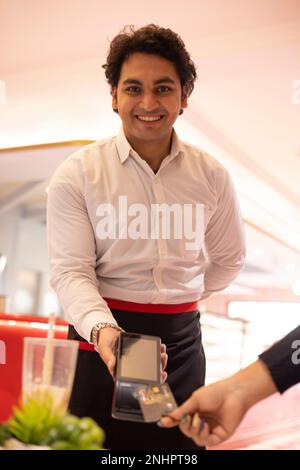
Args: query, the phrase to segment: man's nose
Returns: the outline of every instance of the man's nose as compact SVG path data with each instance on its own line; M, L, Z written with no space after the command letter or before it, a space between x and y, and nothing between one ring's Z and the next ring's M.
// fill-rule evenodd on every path
M153 111L155 111L159 106L159 102L156 96L152 93L145 93L142 98L140 105L141 108L148 112Z

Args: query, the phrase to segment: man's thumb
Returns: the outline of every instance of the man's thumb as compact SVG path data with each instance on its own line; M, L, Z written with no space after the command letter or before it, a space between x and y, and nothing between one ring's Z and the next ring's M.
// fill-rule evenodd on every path
M103 361L106 365L110 373L113 375L114 368L115 366L115 361L116 363L115 357L111 348L105 345L102 345L100 352L101 357Z
M111 356L108 361L107 363L107 367L111 375L114 376L114 372L116 361L114 356Z

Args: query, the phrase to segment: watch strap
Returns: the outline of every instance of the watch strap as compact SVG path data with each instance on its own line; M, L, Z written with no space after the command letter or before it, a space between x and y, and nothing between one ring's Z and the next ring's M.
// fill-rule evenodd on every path
M124 332L124 330L120 327L117 325L113 323L104 322L100 322L93 327L91 333L91 343L93 344L96 351L99 352L98 347L99 335L101 330L105 328L113 328L117 330L117 331Z

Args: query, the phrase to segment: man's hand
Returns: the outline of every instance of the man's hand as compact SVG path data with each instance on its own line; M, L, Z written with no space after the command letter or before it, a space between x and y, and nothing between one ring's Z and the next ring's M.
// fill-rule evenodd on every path
M99 337L98 346L99 353L103 361L106 365L110 374L114 378L115 367L116 363L115 350L116 343L120 333L117 329L109 327L101 328Z
M168 357L166 351L166 346L165 344L161 344L161 382L164 384L167 378L167 373L165 370L165 369L167 365Z
M98 346L99 353L103 361L106 365L112 377L114 378L115 367L116 363L115 350L115 346L118 338L120 334L120 331L109 327L101 329L99 337ZM165 370L167 363L168 357L166 351L166 345L161 343L161 380L163 384L166 380L167 376L167 372Z

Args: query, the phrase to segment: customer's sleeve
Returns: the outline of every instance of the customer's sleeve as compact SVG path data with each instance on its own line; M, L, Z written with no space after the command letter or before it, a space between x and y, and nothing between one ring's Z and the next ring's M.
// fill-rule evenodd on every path
M219 167L216 171L215 179L216 195L216 209L209 222L205 234L205 247L208 257L208 263L205 271L204 280L204 290L202 299L213 293L224 289L234 280L244 265L245 253L245 241L244 226L239 205L233 184L229 175L223 167Z
M88 214L84 198L79 189L70 182L54 182L49 185L47 210L48 234L48 245L50 264L50 283L56 292L65 315L67 321L74 326L79 335L89 341L92 327L99 322L107 322L117 324L107 304L99 294L95 269L96 265L96 245L94 232Z
M268 368L275 384L280 393L282 393L286 390L300 381L300 326L299 326L281 340L275 344L269 349L258 356L264 362Z

